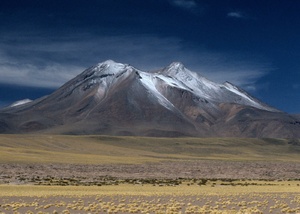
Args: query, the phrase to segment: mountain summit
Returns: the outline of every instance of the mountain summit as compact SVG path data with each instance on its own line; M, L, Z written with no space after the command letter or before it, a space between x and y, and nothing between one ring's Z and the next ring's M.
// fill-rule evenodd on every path
M228 82L221 84L215 83L196 73L189 70L181 62L175 62L164 68L155 72L145 72L135 68L131 65L118 63L111 60L108 60L89 68L48 96L34 101L0 110L0 133L26 133L31 132L69 134L98 134L121 135L160 136L189 136L212 137L220 136L233 137L300 137L300 123L297 118L271 107L259 101L241 89Z

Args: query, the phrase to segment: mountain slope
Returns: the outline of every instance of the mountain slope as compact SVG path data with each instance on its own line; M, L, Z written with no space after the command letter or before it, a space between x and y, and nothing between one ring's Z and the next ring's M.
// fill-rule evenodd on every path
M299 137L300 124L298 124L296 118L271 107L259 101L237 87L227 82L223 84L215 83L187 69L180 63L176 62L156 72L144 72L126 64L117 63L112 60L108 60L86 70L65 84L51 95L28 103L0 110L0 133L22 133L33 132L71 134L100 134L123 135L162 136L204 136L209 137L213 136L264 137Z

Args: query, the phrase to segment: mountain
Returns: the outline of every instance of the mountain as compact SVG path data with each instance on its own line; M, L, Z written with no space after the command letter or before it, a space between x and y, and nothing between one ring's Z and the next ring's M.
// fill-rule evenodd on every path
M278 110L256 99L241 89L228 82L220 84L211 81L200 75L185 68L183 64L175 62L160 70L153 72L145 72L135 68L131 65L118 63L108 60L89 68L48 96L23 104L6 108L0 111L0 133L46 133L69 134L97 134L120 135L163 136L229 137L267 137L290 138L300 137L300 124L299 119Z

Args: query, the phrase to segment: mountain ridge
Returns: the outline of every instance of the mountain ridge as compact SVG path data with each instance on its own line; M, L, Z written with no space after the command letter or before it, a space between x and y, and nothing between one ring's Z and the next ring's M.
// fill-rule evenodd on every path
M145 136L161 136L230 137L300 137L300 124L297 118L269 106L253 97L243 90L228 82L223 84L215 83L196 73L189 70L180 62L173 62L168 66L155 72L147 72L137 69L131 65L118 63L111 60L107 60L89 68L66 83L53 93L46 97L21 105L0 110L0 133L33 133L82 134L136 135Z

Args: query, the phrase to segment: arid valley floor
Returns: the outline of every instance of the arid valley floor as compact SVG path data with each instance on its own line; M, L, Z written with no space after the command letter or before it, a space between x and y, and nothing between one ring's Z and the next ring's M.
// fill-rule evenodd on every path
M41 135L0 135L0 213L300 213L300 142L296 139L253 139L231 138L156 138L134 137L85 136Z

